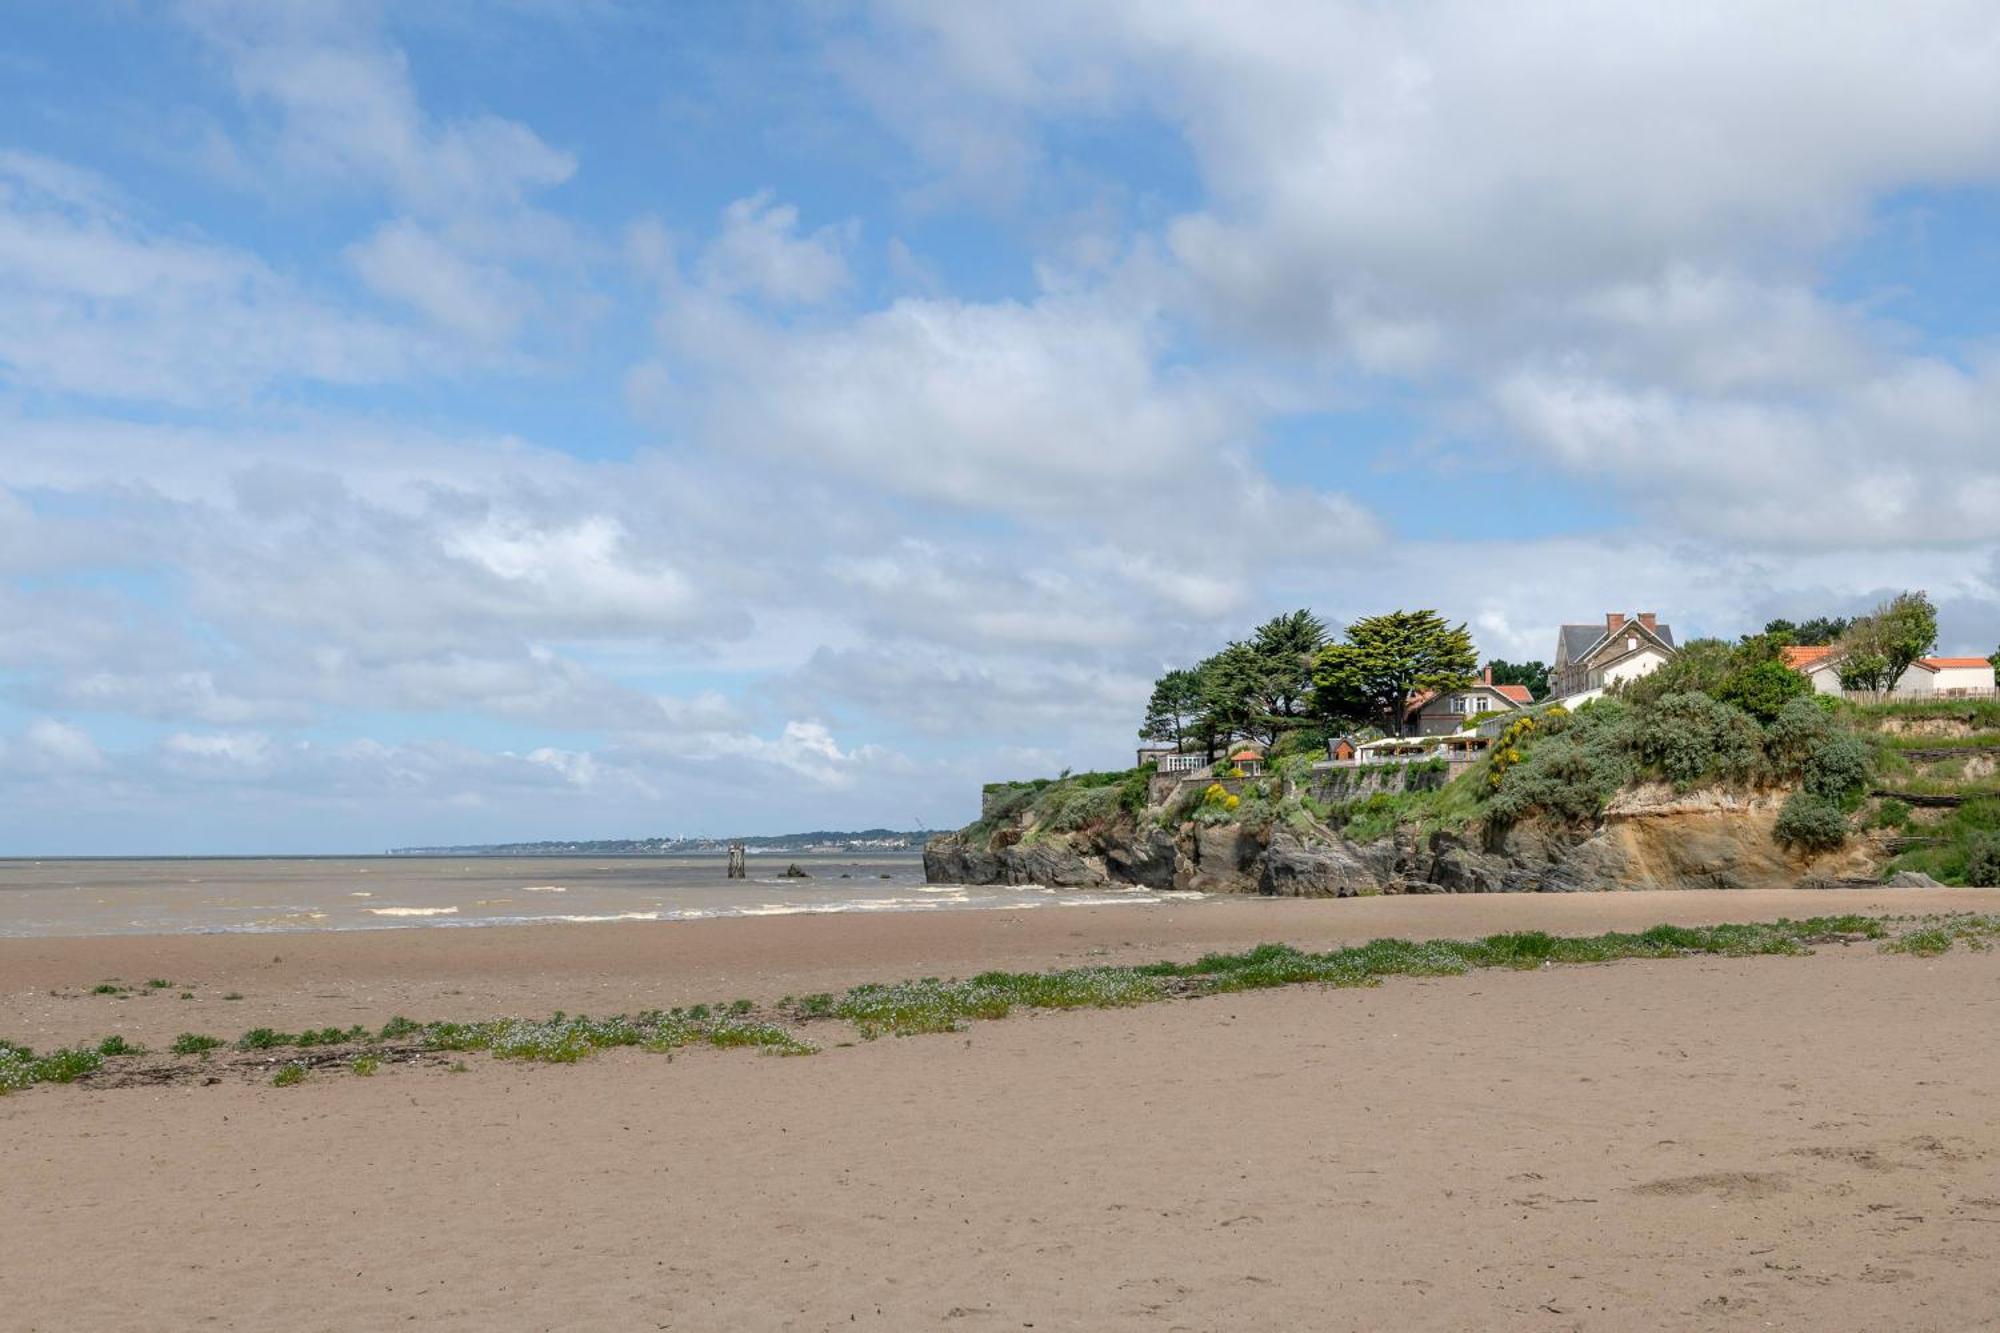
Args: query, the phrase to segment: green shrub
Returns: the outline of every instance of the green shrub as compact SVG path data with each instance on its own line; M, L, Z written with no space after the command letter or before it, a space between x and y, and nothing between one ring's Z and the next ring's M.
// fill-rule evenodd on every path
M1797 781L1802 777L1806 764L1817 751L1843 731L1829 706L1830 696L1809 695L1794 699L1786 704L1767 728L1766 749L1774 774L1782 781Z
M296 1063L288 1063L277 1070L271 1081L274 1087L286 1087L295 1086L304 1082L307 1076L307 1070L304 1065Z
M1121 788L1117 786L1080 787L1065 783L1054 789L1038 804L1041 817L1037 826L1049 832L1071 832L1108 821L1120 809Z
M208 1052L225 1044L222 1040L211 1036L191 1033L181 1033L168 1048L175 1054L199 1054Z
M1808 790L1791 793L1781 809L1774 828L1775 835L1780 842L1790 847L1811 853L1829 851L1844 845L1848 831L1845 812L1837 802Z
M1965 877L1967 884L1980 887L2000 887L2000 838L1987 833L1972 840L1968 849Z
M1886 798L1879 803L1873 821L1874 825L1881 828L1906 829L1910 826L1912 812L1911 808L1906 802L1893 798Z
M1807 758L1803 766L1801 776L1806 790L1829 801L1841 802L1857 795L1868 786L1869 754L1866 746L1855 736L1841 732L1825 738Z
M1636 710L1634 736L1639 759L1644 764L1657 767L1669 781L1684 789L1712 776L1741 782L1754 775L1761 763L1763 732L1742 710L1696 691L1664 696L1649 707Z
M1617 791L1637 776L1633 712L1623 701L1602 698L1564 716L1541 719L1533 740L1507 751L1508 764L1498 767L1499 781L1489 801L1489 813L1500 822L1509 823L1540 813L1573 823L1594 822Z
M1805 676L1777 661L1766 660L1731 671L1716 688L1715 698L1738 707L1762 723L1768 724L1774 721L1791 701L1813 692L1813 686Z

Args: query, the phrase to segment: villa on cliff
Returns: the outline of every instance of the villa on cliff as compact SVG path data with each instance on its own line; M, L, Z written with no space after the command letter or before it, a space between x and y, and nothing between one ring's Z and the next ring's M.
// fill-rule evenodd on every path
M1679 653L1671 627L1660 623L1656 612L1641 612L1634 615L1610 611L1601 623L1563 625L1559 628L1558 643L1551 673L1552 696L1571 705L1594 698L1616 683L1649 674Z
M1892 698L1985 697L1995 694L1995 668L1987 658L1927 657L1913 662L1886 694ZM1807 677L1818 693L1838 695L1844 693L1839 670L1843 658L1837 645L1819 646L1787 646L1781 650L1783 663Z
M1422 737L1457 733L1468 720L1482 713L1506 713L1526 708L1534 701L1527 686L1515 684L1495 685L1490 665L1478 682L1450 691L1427 691L1412 697L1405 714L1405 732Z

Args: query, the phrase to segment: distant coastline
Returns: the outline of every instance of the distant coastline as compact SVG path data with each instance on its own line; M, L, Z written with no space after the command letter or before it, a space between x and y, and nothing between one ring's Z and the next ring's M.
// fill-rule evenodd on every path
M804 853L870 853L920 852L933 833L929 831L903 831L880 828L855 831L815 831L798 833L727 838L686 837L580 840L549 840L517 843L421 846L389 849L385 856L495 856L516 857L598 855L639 856L720 855L733 843L741 843L749 852Z

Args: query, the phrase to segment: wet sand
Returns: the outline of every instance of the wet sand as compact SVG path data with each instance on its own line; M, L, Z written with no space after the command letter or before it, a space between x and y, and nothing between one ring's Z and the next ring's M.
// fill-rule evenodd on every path
M1380 937L1466 937L1522 928L1577 934L1652 926L1762 920L1863 911L1878 914L2000 910L2000 891L1943 890L1767 891L1388 897L1336 901L1214 898L1192 902L962 912L831 915L690 921L243 935L104 936L66 939L0 939L0 1035L40 1047L118 1034L156 1046L189 1029L232 1036L250 1027L376 1026L398 1014L422 1020L617 1012L746 998L762 1001L914 976L965 976L984 970L1181 959L1278 940L1318 950ZM110 980L141 988L123 997L91 995L92 986ZM155 978L175 983L163 992L144 989Z
M2000 1300L1999 952L1914 960L1855 944L1805 958L1697 959L1390 982L1375 990L1290 989L1104 1012L1021 1016L952 1035L876 1041L800 1059L614 1052L570 1068L471 1060L464 1075L426 1069L314 1080L298 1088L39 1089L0 1100L0 1328L573 1328L1958 1328L1993 1327ZM3 942L10 1032L46 986L160 966L212 986L263 978L230 1032L331 995L425 1013L431 998L480 1015L581 1007L574 995L792 993L867 978L1101 957L1174 956L1280 937L1304 944L1540 927L1575 933L1658 922L1992 907L1991 894L1891 892L1202 903L1184 907L297 937ZM220 1003L151 998L122 1002L133 1017ZM106 1000L50 1001L61 1013Z

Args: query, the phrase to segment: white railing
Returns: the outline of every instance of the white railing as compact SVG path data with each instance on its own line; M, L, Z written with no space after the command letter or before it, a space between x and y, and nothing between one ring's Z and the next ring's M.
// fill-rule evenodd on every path
M1372 767L1421 764L1440 759L1452 764L1468 764L1486 751L1482 750L1459 751L1444 749L1434 749L1418 753L1366 755L1347 760L1331 759L1319 761L1312 766L1316 769L1348 769Z

